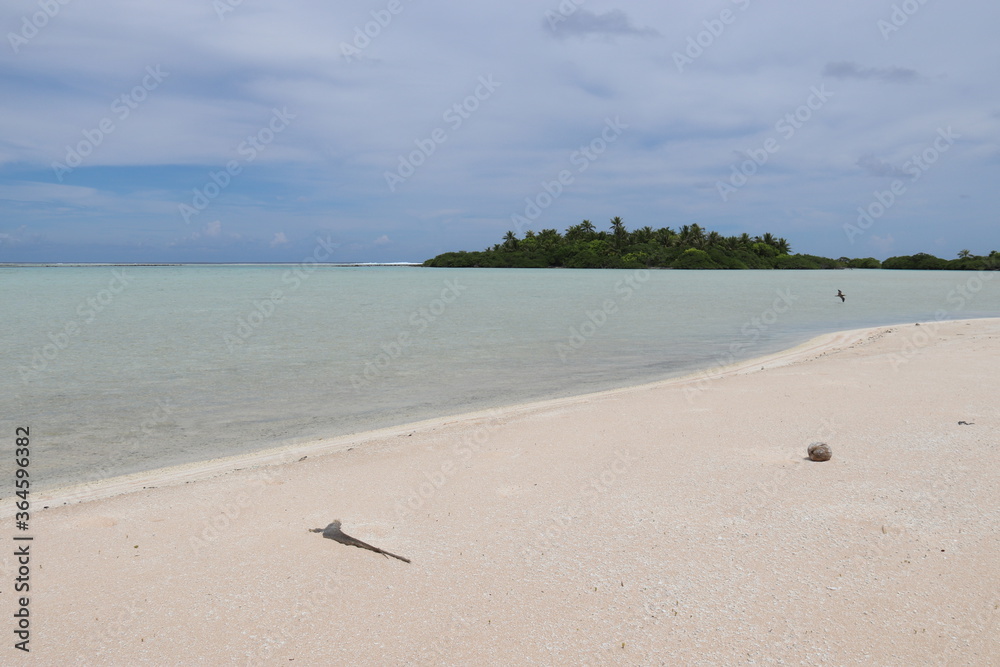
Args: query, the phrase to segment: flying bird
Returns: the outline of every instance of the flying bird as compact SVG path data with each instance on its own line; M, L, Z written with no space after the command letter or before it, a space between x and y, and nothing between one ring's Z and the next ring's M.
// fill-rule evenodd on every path
M846 295L840 290L838 290L837 297L841 298L842 302L846 302Z
M373 546L347 535L341 531L341 520L335 520L325 528L310 529L310 532L322 533L324 538L331 539L345 545L353 546L370 550L380 554L398 559L407 563L411 562L409 559L389 552Z

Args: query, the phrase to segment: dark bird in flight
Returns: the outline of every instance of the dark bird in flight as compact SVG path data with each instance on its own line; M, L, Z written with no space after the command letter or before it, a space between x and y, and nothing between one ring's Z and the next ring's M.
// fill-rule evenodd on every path
M840 290L838 290L837 297L841 298L842 302L846 302L846 295Z
M409 559L389 552L368 544L346 534L341 531L341 520L335 520L325 528L310 529L310 532L318 533L322 533L324 538L331 539L345 545L357 547L370 550L380 554L398 559L407 563L411 562Z

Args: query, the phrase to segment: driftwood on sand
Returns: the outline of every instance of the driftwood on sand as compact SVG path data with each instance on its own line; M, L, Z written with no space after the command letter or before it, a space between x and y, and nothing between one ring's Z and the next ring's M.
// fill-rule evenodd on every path
M332 539L342 544L353 546L373 551L380 554L398 559L407 563L412 562L407 558L403 557L384 550L361 541L342 532L340 520L335 520L325 528L310 529L310 532L322 533L324 538Z

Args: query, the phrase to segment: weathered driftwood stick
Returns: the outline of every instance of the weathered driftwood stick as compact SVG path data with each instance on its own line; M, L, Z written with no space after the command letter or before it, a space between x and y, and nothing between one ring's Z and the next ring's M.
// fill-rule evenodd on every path
M386 556L390 556L407 563L412 562L407 558L403 557L384 550L361 541L342 532L340 520L335 520L325 528L310 529L310 532L322 533L324 538L332 539L342 544L367 549Z

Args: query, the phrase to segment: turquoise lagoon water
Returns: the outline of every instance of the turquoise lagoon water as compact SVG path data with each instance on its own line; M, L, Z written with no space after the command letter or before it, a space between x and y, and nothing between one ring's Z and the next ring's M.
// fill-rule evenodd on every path
M875 325L1000 315L1000 282L995 273L863 271L671 271L433 269L412 267L320 267L221 265L178 266L0 267L0 411L2 456L12 455L15 426L30 426L35 487L49 488L139 471L530 400L573 395L661 379L786 348L824 332ZM833 297L840 288L847 294L846 304Z

